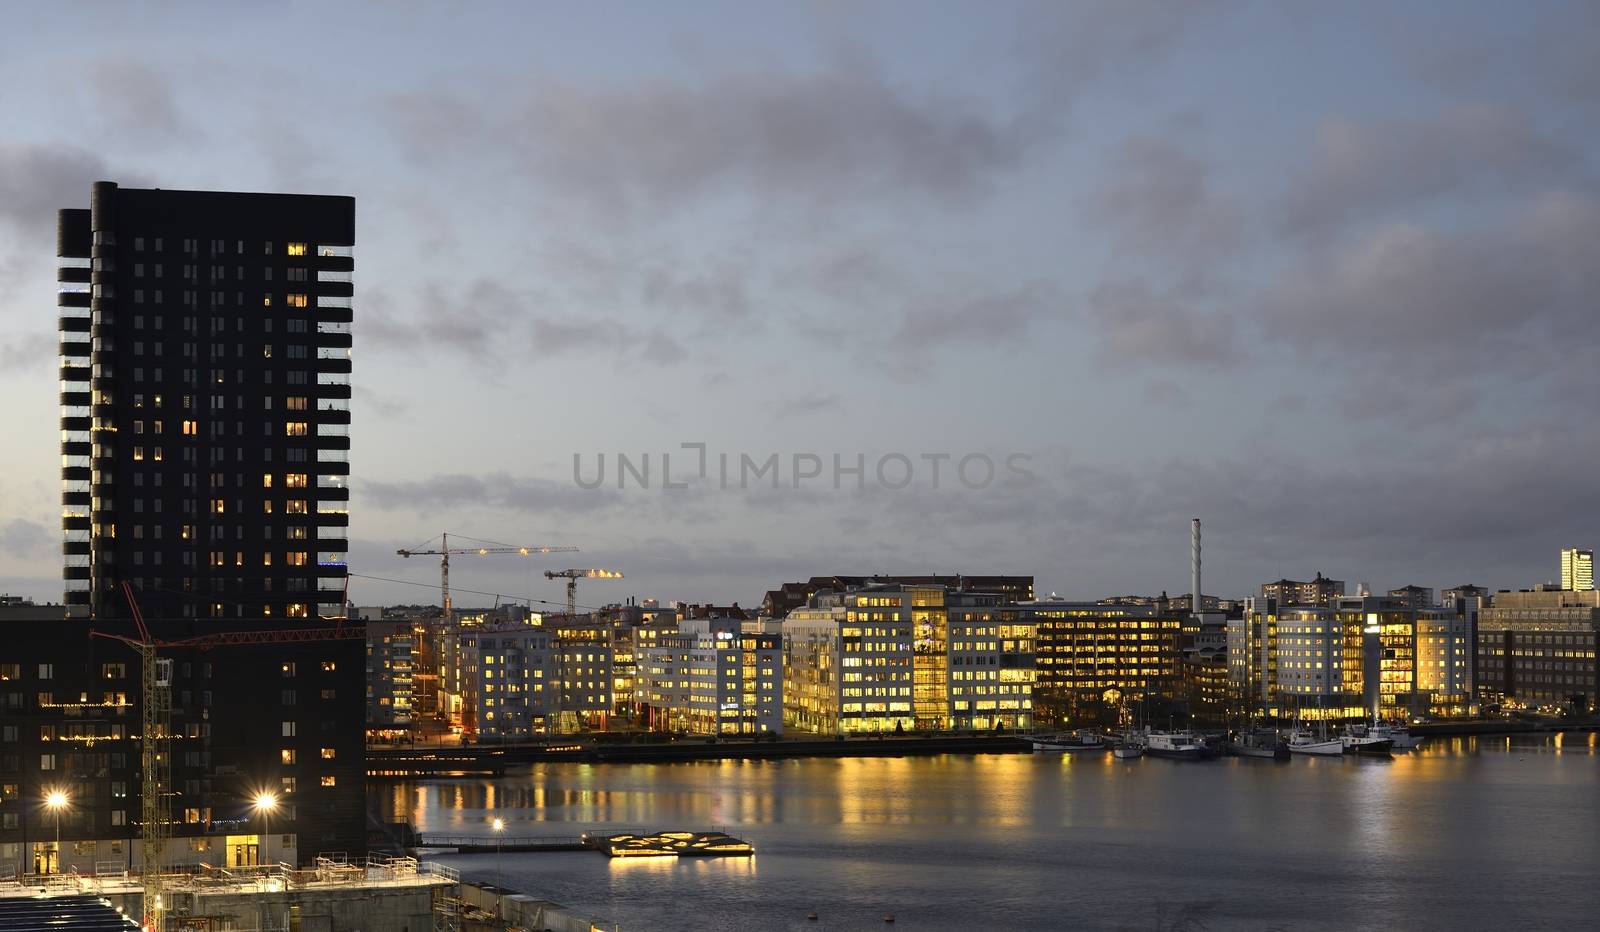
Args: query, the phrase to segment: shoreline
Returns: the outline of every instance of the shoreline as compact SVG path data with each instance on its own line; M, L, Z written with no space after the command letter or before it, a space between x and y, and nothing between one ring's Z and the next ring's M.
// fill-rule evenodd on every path
M367 766L370 780L397 780L494 776L504 774L505 769L541 763L662 763L702 761L813 758L934 756L944 754L999 754L1032 753L1029 736L1004 735L1000 736L902 737L788 740L775 742L700 742L533 745L470 745L465 747L368 749ZM1433 737L1498 736L1600 731L1600 722L1557 723L1486 721L1432 723L1409 726L1414 734Z

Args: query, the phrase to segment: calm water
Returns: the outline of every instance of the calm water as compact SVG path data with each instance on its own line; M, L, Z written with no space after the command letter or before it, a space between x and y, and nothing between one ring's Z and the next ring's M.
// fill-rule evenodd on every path
M1041 755L624 765L550 765L492 780L373 785L382 810L426 830L488 835L487 819L505 817L508 834L573 834L586 830L724 829L757 845L755 858L617 861L589 852L440 857L469 876L494 881L503 871L507 885L621 923L623 930L884 929L883 913L893 912L896 929L1337 929L1594 928L1600 908L1600 750L1593 735L1542 738L1434 740L1422 750L1387 761L1298 759L1283 764L1245 759L1203 763Z

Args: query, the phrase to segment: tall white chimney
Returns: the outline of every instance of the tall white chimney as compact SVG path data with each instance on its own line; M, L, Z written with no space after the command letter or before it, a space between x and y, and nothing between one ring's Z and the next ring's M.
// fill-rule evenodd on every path
M1192 525L1191 612L1198 614L1203 610L1203 602L1201 592L1201 522L1199 518L1193 518Z

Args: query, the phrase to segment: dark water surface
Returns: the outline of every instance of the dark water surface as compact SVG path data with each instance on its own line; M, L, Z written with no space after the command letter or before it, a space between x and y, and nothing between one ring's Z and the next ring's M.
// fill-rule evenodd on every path
M425 831L489 835L488 819L506 818L507 836L605 831L722 829L756 845L753 859L608 859L594 852L438 856L470 877L493 881L615 921L625 930L886 929L1455 929L1600 928L1600 746L1589 735L1437 740L1391 761L1320 759L1184 763L1155 759L1116 761L1109 755L1003 755L626 765L549 764L496 779L372 785L381 812Z

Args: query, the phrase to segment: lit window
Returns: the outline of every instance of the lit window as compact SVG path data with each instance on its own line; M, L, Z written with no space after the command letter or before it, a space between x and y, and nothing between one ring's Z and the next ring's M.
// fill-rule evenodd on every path
M322 760L332 760L336 758L336 750L332 748L323 747L320 752Z
M272 488L273 482L273 477L271 473L263 473L262 488Z
M272 566L272 553L269 551L263 553L263 566Z
M286 436L297 437L306 436L308 432L308 423L301 421L286 422L285 429Z
M281 763L285 765L293 765L296 761L295 750L291 748L283 748L280 752Z
M263 294L263 307L272 307L272 298L271 294Z
M225 514L225 499L213 499L211 502L211 513L218 515Z
M286 399L286 409L293 411L302 411L307 410L307 398L303 396L293 396Z
M303 293L291 293L286 295L286 305L290 307L299 308L303 308L307 307L309 303L307 295Z
M291 242L286 244L286 254L290 256L303 256L307 254L307 245L303 242Z
M286 608L285 614L289 617L298 618L303 618L307 617L307 606L303 603L290 603Z
M307 503L305 500L288 500L285 504L285 514L308 514Z
M308 483L307 473L287 473L285 476L285 486L289 488L302 489L307 487Z
M286 553L286 564L293 566L304 566L307 562L307 553L303 551L291 551Z

